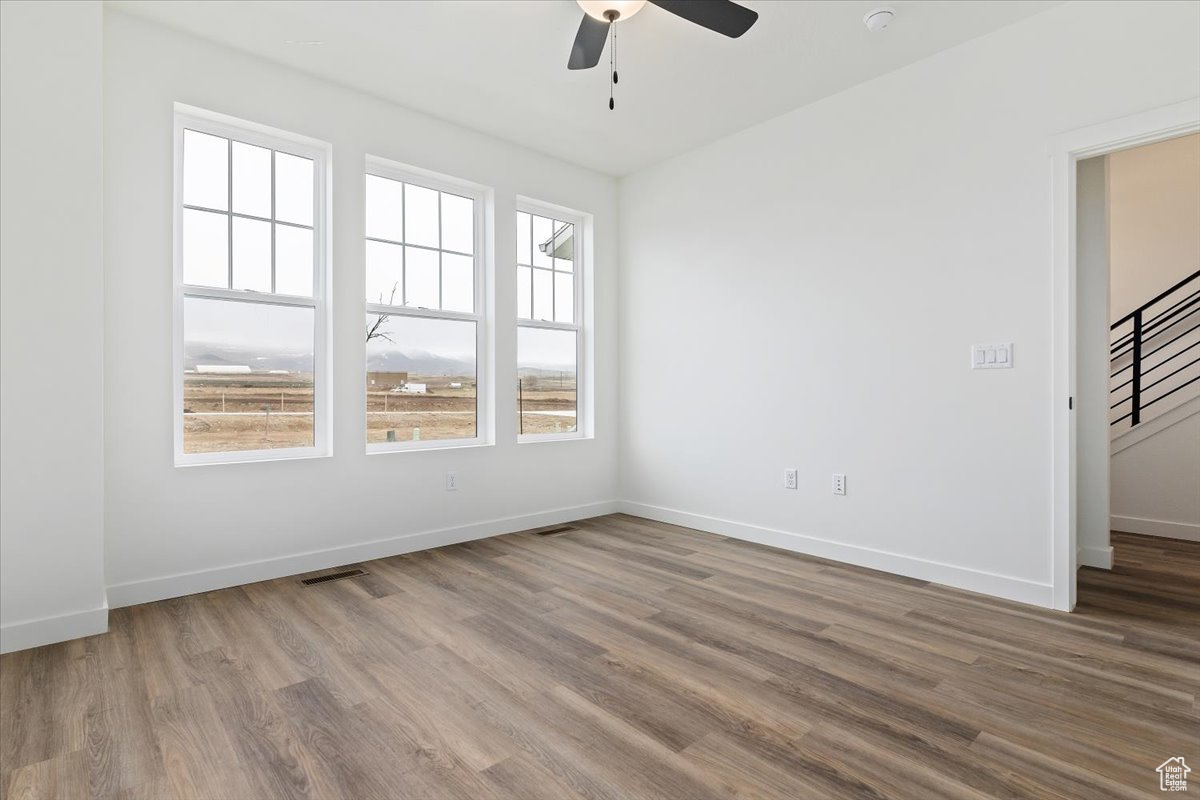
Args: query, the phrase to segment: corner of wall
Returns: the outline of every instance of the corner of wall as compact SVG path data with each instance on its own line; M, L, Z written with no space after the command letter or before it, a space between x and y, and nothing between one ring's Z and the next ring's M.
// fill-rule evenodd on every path
M0 206L0 345L4 367L0 421L5 433L0 458L0 649L5 652L103 632L107 626L104 573L103 341L103 247L102 105L103 5L97 0L76 3L0 2L3 66L0 72L0 171L4 176ZM62 370L69 364L71 391L47 391L48 377ZM47 309L72 321L70 325L47 324ZM70 220L71 235L63 236L63 220Z

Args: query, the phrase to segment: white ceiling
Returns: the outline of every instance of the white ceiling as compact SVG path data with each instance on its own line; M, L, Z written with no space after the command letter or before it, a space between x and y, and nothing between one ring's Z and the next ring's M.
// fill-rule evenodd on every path
M1059 4L1053 0L960 2L861 0L814 2L743 0L760 14L759 22L740 39L727 39L651 6L617 26L617 110L608 111L607 50L599 68L571 73L565 67L581 13L574 0L446 0L419 2L364 2L356 0L246 1L183 0L151 2L109 0L109 5L397 103L612 175L626 174L819 99ZM866 11L889 3L898 13L892 27L871 35L860 21Z

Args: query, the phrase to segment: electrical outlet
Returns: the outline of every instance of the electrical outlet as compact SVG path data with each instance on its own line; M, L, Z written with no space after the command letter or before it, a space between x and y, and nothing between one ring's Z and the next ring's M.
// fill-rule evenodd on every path
M457 491L458 487L457 474L453 471L449 471L446 473L445 486L446 491Z
M784 469L784 488L795 490L798 486L798 479L797 470L793 468Z
M846 474L833 474L832 479L832 490L835 495L846 495Z

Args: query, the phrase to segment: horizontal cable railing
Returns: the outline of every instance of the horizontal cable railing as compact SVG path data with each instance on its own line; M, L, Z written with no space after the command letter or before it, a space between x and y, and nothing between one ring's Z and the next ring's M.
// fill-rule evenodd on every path
M1144 410L1200 380L1200 307L1200 269L1140 306L1111 325L1112 337L1110 352L1110 411L1123 412L1110 421L1112 426L1129 419L1131 426L1140 424ZM1122 382L1116 383L1127 371L1130 375ZM1120 393L1127 388L1130 392L1122 397ZM1164 308L1154 311L1155 307L1165 304ZM1158 373L1164 366L1170 369ZM1119 334L1118 329L1129 329Z

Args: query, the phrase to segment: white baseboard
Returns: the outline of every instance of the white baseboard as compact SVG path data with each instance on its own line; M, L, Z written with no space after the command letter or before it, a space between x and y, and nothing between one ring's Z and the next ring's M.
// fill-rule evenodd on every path
M1111 530L1131 533L1193 541L1200 541L1200 524L1184 523L1151 519L1112 515L1110 519Z
M619 509L616 500L566 508L399 536L386 539L197 571L123 583L108 587L108 601L112 609L283 577L504 534L614 513Z
M7 653L108 632L108 606L104 605L98 608L56 616L7 624L0 627L0 653Z
M1111 570L1113 565L1113 547L1099 547L1083 546L1077 549L1077 566L1085 566Z
M1053 585L903 555L870 548L836 542L805 535L623 500L619 505L624 513L649 519L683 526L792 551L932 582L1015 601L1049 608L1053 607Z

